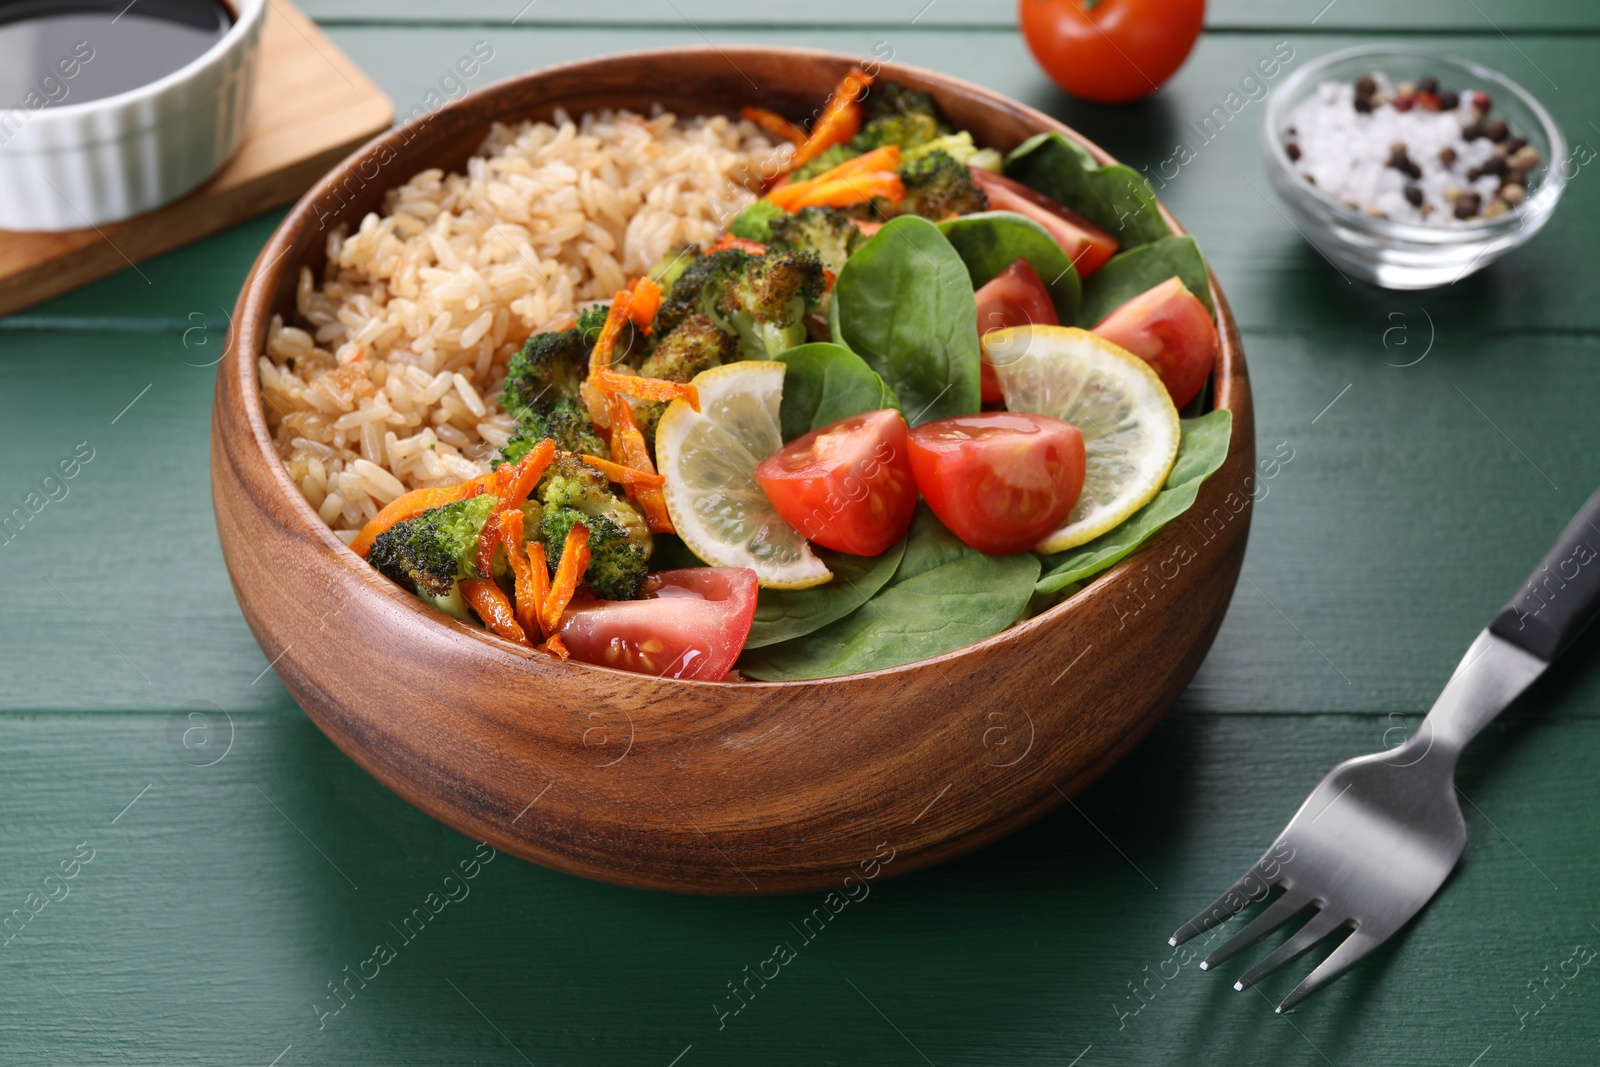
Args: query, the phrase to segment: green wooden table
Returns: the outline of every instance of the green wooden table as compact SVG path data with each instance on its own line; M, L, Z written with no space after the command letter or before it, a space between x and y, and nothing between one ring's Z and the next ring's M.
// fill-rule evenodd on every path
M1343 282L1259 194L1258 104L1252 104L1160 194L1202 243L1240 318L1254 382L1261 454L1287 456L1257 507L1244 576L1211 655L1170 717L1130 759L1073 804L1006 842L940 869L875 886L808 941L796 932L817 899L681 899L584 882L504 857L474 861L476 845L396 800L332 747L289 699L244 624L222 567L206 484L213 367L239 283L279 212L0 323L0 512L22 503L63 458L90 456L17 537L6 542L0 698L0 914L11 914L0 955L0 1062L11 1064L680 1064L1081 1064L1594 1065L1600 1056L1600 927L1600 675L1595 632L1471 749L1459 775L1471 839L1460 867L1432 908L1357 971L1286 1018L1271 1014L1295 973L1243 995L1167 947L1165 937L1251 861L1322 773L1340 758L1395 743L1416 724L1467 644L1600 479L1600 171L1580 170L1551 226L1526 248L1447 290L1399 295ZM1500 68L1541 96L1573 141L1600 146L1600 7L1580 0L1213 0L1209 31L1183 71L1155 98L1119 111L1070 101L1042 78L1016 35L1011 0L788 5L783 16L724 0L314 1L306 6L406 112L475 40L494 45L493 78L580 56L671 43L754 41L884 54L970 79L1056 114L1132 164L1156 164L1276 41L1289 41L1297 61L1357 42L1393 36L1437 44ZM744 981L782 942L797 954L766 986ZM211 756L183 746L184 728L210 730Z

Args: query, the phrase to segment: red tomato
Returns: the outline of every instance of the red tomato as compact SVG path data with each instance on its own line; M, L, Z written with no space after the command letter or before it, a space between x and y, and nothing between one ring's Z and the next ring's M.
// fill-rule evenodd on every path
M1027 260L1020 258L976 291L978 331L980 337L991 330L1033 324L1058 325L1059 320L1047 289ZM1004 396L992 365L985 354L981 358L981 398L983 403L1003 402Z
M1206 0L1103 0L1087 5L1084 0L1020 0L1020 25L1028 47L1049 77L1064 91L1081 98L1102 103L1124 103L1144 97L1166 81L1185 61L1202 29Z
M1075 211L1015 180L980 168L972 168L973 177L987 195L991 209L1011 211L1027 216L1040 224L1056 241L1082 278L1087 278L1115 254L1119 246L1117 240Z
M751 627L757 601L757 574L751 569L707 567L665 571L649 577L644 598L631 601L589 600L575 603L563 614L559 634L573 659L640 673L679 679L713 681L721 679L733 667Z
M792 441L757 465L755 477L781 517L815 544L861 556L876 556L896 543L907 531L915 510L917 493L907 457L905 421L897 411L885 409L847 417Z
M1027 551L1063 524L1082 491L1087 463L1083 436L1076 427L1048 416L1007 412L988 412L933 421L911 429L908 440L912 468L919 489L936 516L969 547L994 555Z
M1219 349L1219 339L1209 311L1176 275L1113 310L1090 331L1149 362L1167 388L1175 406L1182 409L1199 393L1212 371Z

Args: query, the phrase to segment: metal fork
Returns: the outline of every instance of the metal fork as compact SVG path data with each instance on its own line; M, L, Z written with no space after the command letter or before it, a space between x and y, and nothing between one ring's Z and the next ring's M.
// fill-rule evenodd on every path
M1231 888L1174 934L1169 943L1175 947L1216 926L1281 886L1283 893L1199 965L1203 970L1216 966L1276 931L1309 908L1318 910L1294 935L1240 977L1234 989L1245 990L1343 929L1350 934L1276 1007L1280 1014L1329 983L1393 935L1433 897L1457 862L1467 838L1453 779L1458 756L1472 738L1542 674L1600 610L1600 491L1595 492L1515 595L1473 642L1416 733L1398 748L1345 761L1333 769L1315 788L1265 854Z

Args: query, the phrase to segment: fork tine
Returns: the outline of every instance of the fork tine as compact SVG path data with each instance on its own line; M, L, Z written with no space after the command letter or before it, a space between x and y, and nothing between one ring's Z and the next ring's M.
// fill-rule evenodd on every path
M1338 977L1384 942L1387 938L1358 928L1295 988L1276 1008L1277 1013L1283 1013Z
M1245 972L1235 984L1235 990L1245 990L1307 952L1346 922L1330 909L1324 909L1312 918L1286 942L1257 964Z
M1207 970L1225 961L1269 935L1287 923L1311 904L1312 898L1308 895L1291 889L1272 903L1246 926L1208 956L1199 965L1202 970Z
M1265 856L1209 906L1176 931L1169 940L1169 946L1178 946L1226 921L1251 904L1259 902L1270 890L1275 880L1263 876L1259 870L1266 860Z

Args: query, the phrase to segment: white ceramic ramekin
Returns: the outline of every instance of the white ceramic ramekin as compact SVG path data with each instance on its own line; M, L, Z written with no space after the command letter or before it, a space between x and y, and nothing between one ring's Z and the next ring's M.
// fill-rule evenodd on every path
M230 0L237 19L227 34L199 58L161 79L117 95L73 105L32 109L9 102L0 105L0 229L27 231L71 230L117 221L152 210L181 197L210 178L234 152L242 140L250 112L262 29L269 0Z

